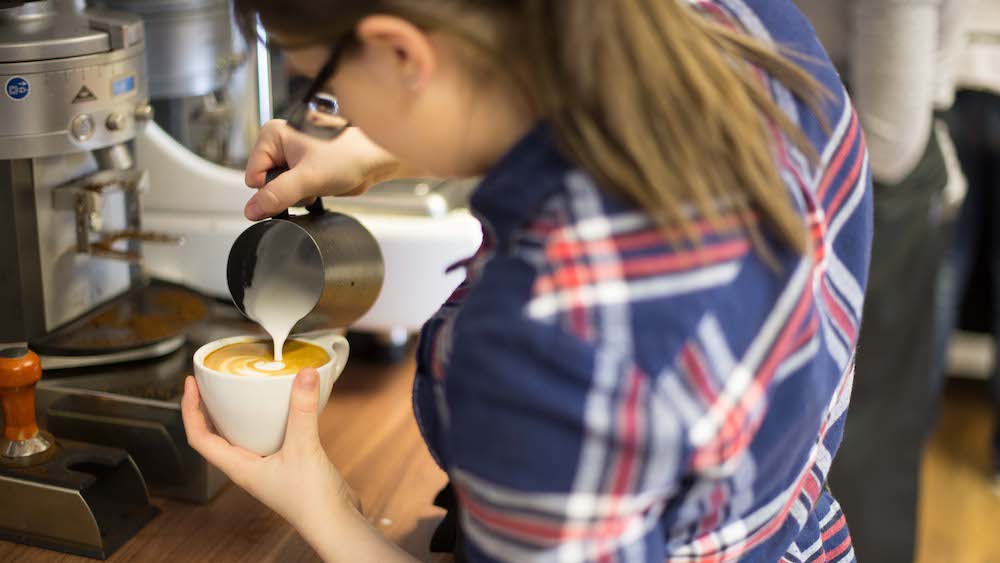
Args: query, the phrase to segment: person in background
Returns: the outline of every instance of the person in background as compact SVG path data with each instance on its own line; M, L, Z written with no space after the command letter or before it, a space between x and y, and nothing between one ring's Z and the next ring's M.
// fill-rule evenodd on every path
M961 50L964 3L960 0L905 2L895 0L796 0L846 79L868 145L874 181L874 236L870 278L858 351L855 384L842 448L830 471L829 484L851 519L852 539L860 560L882 563L910 563L914 560L921 464L930 404L927 376L934 343L934 300L936 281L949 231L948 213L962 199L962 175L954 161L949 165L950 140L946 129L935 125L935 112L946 110L953 102L956 63Z
M300 114L266 125L247 166L247 184L258 189L244 213L259 220L309 196L351 193L399 172L398 161L440 176L484 176L469 204L483 225L484 245L466 265L467 281L421 332L413 403L417 422L434 457L450 477L458 532L452 547L460 561L854 561L847 523L825 480L837 450L849 397L871 242L871 185L864 142L846 93L805 19L789 0L236 0L235 8L248 31L259 20L293 65L315 78L304 103L320 92L335 94L346 122L340 138L325 143L302 135ZM232 446L210 429L194 379L187 380L182 409L190 445L280 514L328 561L408 561L410 556L384 540L360 512L318 441L316 373L306 369L296 377L283 449L265 459ZM265 185L267 170L287 165L291 170Z
M972 273L973 260L980 256L989 256L988 267L993 308L991 312L995 349L1000 352L1000 3L995 0L972 0L965 36L966 43L957 69L957 80L960 91L955 105L948 118L959 158L968 180L968 193L955 224L953 238L940 272L937 302L938 316L938 331L931 377L931 396L940 397L945 375L948 342L955 325L964 290ZM1000 495L1000 420L998 420L992 442L994 490ZM996 413L1000 414L1000 376L995 358L991 384L991 395Z

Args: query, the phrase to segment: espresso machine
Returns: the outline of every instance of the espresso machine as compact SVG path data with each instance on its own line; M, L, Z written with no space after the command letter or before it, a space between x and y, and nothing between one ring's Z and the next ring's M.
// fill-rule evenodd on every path
M40 430L35 420L35 392L46 360L31 350L50 352L49 361L95 362L92 332L71 330L76 324L133 293L140 285L141 241L171 241L169 236L143 231L139 219L139 194L147 187L147 175L134 166L130 144L151 115L146 92L143 27L138 17L107 11L82 12L72 3L54 0L18 1L0 1L0 153L0 326L0 398L5 422L0 442L0 538L103 559L146 524L157 512L149 503L146 485L132 457L125 450L91 445L55 429ZM163 341L130 345L128 353L138 358L163 353Z

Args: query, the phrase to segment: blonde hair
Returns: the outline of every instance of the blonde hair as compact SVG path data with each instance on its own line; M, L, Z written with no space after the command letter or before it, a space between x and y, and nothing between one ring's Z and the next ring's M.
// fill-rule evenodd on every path
M765 259L773 260L757 226L763 222L788 247L802 254L807 248L806 228L780 177L771 132L773 126L810 159L816 160L815 150L802 130L780 109L757 73L760 69L779 81L822 119L820 108L822 89L814 78L776 48L701 14L681 0L330 0L236 0L237 13L248 30L258 14L265 26L295 39L297 45L329 44L351 32L359 20L372 13L396 15L423 28L451 32L489 55L489 63L513 76L541 117L550 123L562 151L604 186L643 207L661 226L676 226L688 242L698 246L701 236L694 227L692 208L717 231L746 230ZM486 19L494 24L488 31L481 22Z

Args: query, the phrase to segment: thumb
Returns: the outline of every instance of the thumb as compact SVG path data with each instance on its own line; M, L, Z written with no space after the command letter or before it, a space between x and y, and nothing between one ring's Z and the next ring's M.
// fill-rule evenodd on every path
M290 399L289 412L283 449L304 450L319 446L318 425L319 387L319 375L315 369L307 368L299 372L294 381Z
M300 175L295 169L291 169L276 178L257 191L247 204L244 213L248 220L256 221L271 217L286 210L303 199L301 186Z

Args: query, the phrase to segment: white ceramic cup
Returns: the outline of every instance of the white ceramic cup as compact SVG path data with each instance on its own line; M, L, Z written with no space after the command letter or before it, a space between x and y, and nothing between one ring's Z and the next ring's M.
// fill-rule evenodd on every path
M237 336L212 342L199 348L194 355L194 371L202 400L216 429L232 444L264 456L273 454L280 449L283 442L288 417L290 397L295 375L236 375L224 373L205 367L204 360L210 353L229 344L260 340L260 336ZM343 370L349 355L348 341L339 334L326 333L292 336L288 340L299 340L324 348L331 360L317 368L320 383L319 410L325 407L334 383Z

